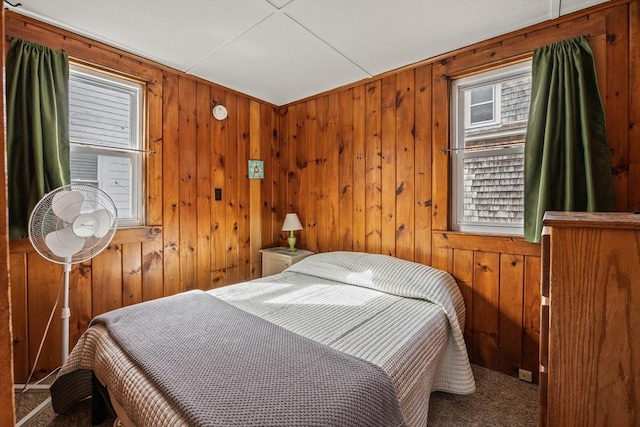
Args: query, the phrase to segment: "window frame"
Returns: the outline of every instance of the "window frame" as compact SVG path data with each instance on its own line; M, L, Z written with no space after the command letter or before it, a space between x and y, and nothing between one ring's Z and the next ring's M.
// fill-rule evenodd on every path
M146 142L145 133L146 87L145 82L122 75L91 67L84 64L70 63L69 78L71 84L72 78L93 82L106 86L112 86L129 93L138 101L131 104L131 111L135 116L131 123L131 130L129 140L134 142L130 147L122 147L103 145L98 141L85 141L70 139L70 152L82 154L105 155L111 157L125 158L130 160L131 170L130 178L131 182L130 209L132 214L127 218L118 217L118 228L124 228L144 226L146 221L145 188L146 175L144 154Z
M501 109L497 109L496 106L501 104L501 91L496 89L497 84L491 84L492 92L492 100L481 103L471 104L471 96L472 90L465 93L464 110L465 126L468 128L475 128L501 123ZM485 105L490 103L492 106L492 119L482 121L473 123L471 121L471 112L472 108L481 105ZM480 89L488 85L479 85L473 89Z
M471 125L469 117L469 105L463 97L470 93L468 89L479 88L489 84L497 85L527 73L531 74L531 59L525 61L451 80L450 93L451 97L450 120L450 148L451 158L450 162L451 176L450 228L454 231L487 234L507 235L521 237L524 233L524 224L517 225L505 223L487 223L467 222L463 221L464 211L464 159L497 155L524 154L524 144L501 146L491 149L465 150L464 128L467 124L470 129L501 123L497 121L487 121ZM494 111L499 104L494 103ZM498 98L494 94L494 101ZM502 135L509 135L508 131ZM494 113L494 118L499 115ZM499 114L501 120L502 114Z

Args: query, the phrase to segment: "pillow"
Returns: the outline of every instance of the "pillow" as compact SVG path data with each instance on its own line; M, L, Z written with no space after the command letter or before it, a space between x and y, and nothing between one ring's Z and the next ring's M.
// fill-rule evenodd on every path
M440 305L449 316L454 315L460 324L464 324L465 310L461 292L454 278L447 272L425 265L385 255L354 252L337 251L316 254L305 258L289 267L285 271L294 272L353 285L361 286L404 297L424 299Z

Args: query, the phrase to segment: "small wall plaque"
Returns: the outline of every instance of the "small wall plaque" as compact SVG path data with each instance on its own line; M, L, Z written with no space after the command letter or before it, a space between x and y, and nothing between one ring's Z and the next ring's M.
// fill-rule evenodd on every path
M248 160L248 171L249 179L264 179L264 168L262 160Z

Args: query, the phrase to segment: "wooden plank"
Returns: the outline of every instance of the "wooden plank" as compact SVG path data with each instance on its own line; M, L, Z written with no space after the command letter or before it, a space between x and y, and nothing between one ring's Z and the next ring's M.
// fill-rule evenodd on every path
M336 142L331 140L331 123L329 97L323 96L317 100L317 144L315 148L316 173L317 185L315 189L317 216L316 215L317 231L318 252L325 252L330 250L329 233L330 222L329 211L329 191L330 191L328 159L331 148L331 144Z
M396 146L395 151L396 173L395 205L396 215L395 240L397 257L413 261L415 257L415 138L415 121L416 117L415 106L415 81L414 70L406 70L398 74L396 82L396 98L395 102L396 108Z
M431 65L416 68L415 75L415 147L414 160L415 168L414 172L415 200L415 222L414 226L415 244L415 262L431 265L431 250L432 240L431 225L432 205L431 194L432 188L431 163L432 159L431 150L431 116L432 112L431 105Z
M289 109L286 108L281 110L278 119L280 132L278 136L278 167L276 173L277 178L274 181L274 185L278 187L275 191L276 197L276 213L272 226L272 232L276 241L276 246L284 246L286 243L286 234L280 230L284 219L289 210L289 183L288 179L289 149L289 137L287 130L289 126L289 122L293 119L289 113Z
M180 292L180 255L179 251L180 235L180 196L179 191L180 183L179 168L180 132L178 110L177 106L179 101L178 79L175 74L165 73L163 81L164 88L163 109L163 231L163 281L164 287L163 294L167 296Z
M162 297L163 295L163 253L162 238L142 243L142 300L146 301Z
M40 343L44 335L47 323L52 311L54 316L59 319L61 302L54 311L55 300L59 295L62 302L63 277L61 265L52 263L46 260L37 253L28 253L27 258L28 271L27 296L29 339L29 369L33 368ZM43 343L41 354L34 375L35 380L55 369L61 363L61 321L53 321Z
M13 363L14 381L17 383L25 383L28 377L29 371L29 343L27 285L27 258L25 254L14 254L9 257L9 267L11 274L11 285L10 289L11 293L11 312Z
M198 82L196 89L196 137L195 141L196 147L196 248L195 256L196 260L196 269L195 276L197 288L204 290L212 288L211 277L211 211L212 207L211 152L211 135L210 124L212 120L210 86Z
M250 191L250 185L248 175L249 145L250 143L250 121L249 100L244 97L238 97L237 100L237 149L238 168L237 175L238 185L237 189L238 209L237 226L238 238L238 263L240 276L239 280L247 280L251 278L250 251L251 249L250 244L251 234L249 217Z
M288 169L288 150L289 144L285 129L287 129L288 123L290 119L287 109L283 109L279 118L279 127L282 131L279 137L279 144L278 151L279 155L278 174L278 190L276 191L277 197L277 216L274 220L273 225L273 230L278 246L283 246L287 245L286 237L286 233L282 232L281 229L284 219L289 210Z
M540 285L541 263L540 257L530 256L525 256L524 283L523 322L522 355L522 368L533 372L533 381L538 383L538 378L540 331Z
M454 232L449 231L445 232L433 231L433 243L434 247L441 247L457 249L482 250L492 252L535 256L540 254L540 245L532 243L526 242L520 237L484 235Z
M277 144L278 128L276 110L261 103L260 108L261 113L260 124L260 129L261 135L260 139L261 153L265 160L265 178L263 181L261 189L261 198L262 202L261 215L262 220L261 227L261 234L262 238L261 247L267 247L271 246L274 240L273 229L273 211L275 210L274 201L274 176L274 166L278 167Z
M150 227L138 227L118 229L115 233L111 243L115 244L140 243L145 242L150 242L161 238L162 228L161 226L154 226ZM36 252L33 246L27 238L23 239L19 239L11 240L10 245L10 254L22 254L32 252Z
M365 119L365 148L366 162L365 198L366 202L365 219L365 228L366 234L365 247L367 253L380 253L382 248L382 195L381 191L382 185L382 160L381 155L382 151L381 132L381 83L379 79L366 84L365 107L366 114Z
M317 173L319 166L317 160L318 135L317 118L317 102L314 100L305 104L306 108L306 131L307 139L306 148L308 187L309 195L306 199L305 238L306 249L315 252L319 252L318 239L318 212L316 208L316 203L318 195L317 190L322 184L319 180ZM284 216L283 215L278 221L281 226Z
M292 170L296 175L296 184L297 200L293 200L291 204L291 209L297 213L304 229L298 233L297 248L307 248L307 237L306 226L309 215L309 210L313 208L304 202L307 198L310 191L307 146L307 113L306 104L301 104L289 110L290 118L289 123L295 124L295 141L290 142L294 144L290 153L291 158L289 163Z
M349 89L338 94L340 103L339 108L339 143L338 158L339 165L338 169L339 185L338 183L339 199L338 208L339 212L338 227L336 227L336 232L339 228L339 240L337 249L350 251L354 248L353 239L354 217L354 144L353 140L354 134L354 111L353 90Z
M522 348L523 320L524 264L524 255L500 254L499 296L499 309L500 313L498 342L499 348L499 371L518 377L518 369L522 367L521 352Z
M606 32L606 22L603 16L594 15L581 17L564 22L548 21L543 26L530 28L514 34L507 34L487 45L474 45L468 46L464 54L450 55L434 63L434 70L438 68L437 76L452 75L458 76L497 66L529 56L534 49L559 41L583 35L595 36Z
M473 332L474 328L473 323L473 286L474 278L473 274L474 270L474 254L472 250L453 250L453 265L452 274L455 278L461 291L465 305L465 323L463 331L468 354L473 354ZM451 251L444 249L438 249L440 250Z
M286 213L299 213L299 201L301 197L300 192L300 176L297 164L297 149L299 144L298 137L298 117L301 106L296 106L287 110L286 125L286 137L287 141L286 148L282 150L283 158L283 166L286 165L287 175L286 173L287 203ZM299 235L298 231L293 234Z
M162 73L158 70L154 75L152 79L147 81L146 85L147 123L148 135L146 148L154 153L146 156L145 162L146 170L146 211L146 225L162 225L163 203L163 110L162 106L163 96Z
M259 251L261 247L262 239L262 232L261 228L262 220L261 198L262 192L263 180L254 179L250 180L249 213L250 249L249 257L251 266L250 271L250 278L256 278L261 276L261 255ZM262 159L261 152L261 109L260 104L254 101L250 101L250 124L249 159Z
M220 121L213 119L210 123L211 180L212 190L219 189L221 194L221 200L212 200L210 224L211 228L210 240L211 244L211 276L210 281L213 287L219 287L226 283L226 238L227 227L226 220L227 201L229 196L230 189L226 187L226 177L228 138L228 119ZM219 88L211 87L210 91L211 101L214 105L226 104L226 93Z
M15 411L14 394L12 385L14 381L13 374L12 334L11 325L12 321L11 306L12 291L9 272L10 272L9 240L8 231L7 187L6 166L7 166L5 133L0 134L0 150L3 154L0 158L0 167L3 172L0 176L0 198L3 207L0 213L0 255L0 405L3 409L0 414L0 425L11 426L15 424ZM5 70L5 59L6 55L5 42L0 49L0 66ZM5 35L5 12L3 7L0 23L0 34ZM4 112L4 95L0 100L0 109ZM0 125L5 128L4 114L0 121Z
M365 219L366 205L366 153L365 140L366 134L365 122L366 118L365 103L365 85L360 85L353 88L352 92L353 100L353 120L352 124L353 128L353 180L352 184L353 198L353 250L361 252L365 251L366 247L366 223Z
M226 143L226 163L225 171L226 209L225 213L226 221L225 239L226 263L226 284L235 283L239 281L238 261L239 261L238 234L239 199L238 195L239 189L239 176L246 168L247 164L238 164L243 160L238 158L237 143L238 114L237 101L237 96L227 93L225 104L229 113L227 118L228 136Z
M125 306L135 304L143 301L142 272L142 259L141 244L136 243L122 245L122 304Z
M474 279L473 322L474 327L473 336L473 352L471 357L472 361L490 369L499 370L499 348L498 344L500 314L499 309L499 293L500 259L499 254L479 251L475 251L474 256Z
M179 291L191 290L197 288L197 258L195 253L197 245L197 202L196 198L197 186L197 168L196 121L197 112L196 101L196 82L190 79L179 77L179 125L180 139L178 157L179 155L179 175L180 179L179 198L180 217L179 222L179 242L180 282Z
M433 248L432 267L440 269L448 272L453 275L453 262L454 258L452 249L444 248Z
M382 210L381 223L381 254L396 256L396 193L397 189L396 176L396 76L392 75L383 79L381 83L381 155L382 159L381 182L381 206Z
M340 102L339 93L335 92L327 97L328 107L326 121L326 156L325 171L327 190L326 194L327 210L327 238L328 250L334 251L339 249L339 240L340 240L338 227L339 223L339 155L339 108Z
M450 184L449 180L450 158L448 150L449 146L449 79L444 75L445 71L443 64L433 64L432 105L431 109L432 113L431 139L432 145L432 230L448 230L448 225Z
M122 271L122 245L111 245L91 260L92 270L92 317L123 306Z
M600 44L607 47L594 52L594 59L597 63L606 61L606 87L603 92L608 95L603 97L611 162L613 173L617 211L628 211L629 191L629 112L630 105L629 80L630 76L629 35L629 20L626 5L607 10L607 31L606 40L600 39ZM600 52L600 56L596 58L595 54Z
M640 125L640 99L636 96L630 95L629 102L629 124L628 129L629 133L628 137L629 147L629 180L628 207L630 211L636 211L640 210L640 169ZM640 2L635 1L629 4L629 94L640 94Z

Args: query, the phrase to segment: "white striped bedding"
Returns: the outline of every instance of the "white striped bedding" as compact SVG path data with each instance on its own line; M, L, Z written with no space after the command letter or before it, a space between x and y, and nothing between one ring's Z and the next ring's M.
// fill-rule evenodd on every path
M308 257L277 275L212 290L212 294L229 303L302 335L381 366L392 378L400 399L401 407L410 426L426 426L430 393L437 390L460 394L471 393L476 389L462 336L464 308L460 292L454 279L443 271L381 255L347 252L332 252ZM111 340L104 328L92 327L79 341L62 373L80 367L94 370L100 381L106 384L118 413L126 425L186 425L180 415Z
M410 425L426 425L430 392L437 391L465 394L475 392L475 385L463 338L465 309L461 293L453 277L441 270L387 256L352 252L329 252L308 257L290 267L281 274L214 290L210 292L233 305L307 337L381 366L393 378L403 411Z

